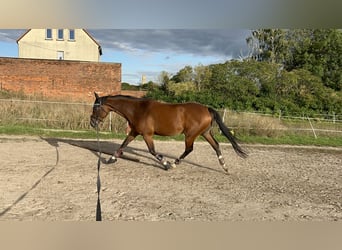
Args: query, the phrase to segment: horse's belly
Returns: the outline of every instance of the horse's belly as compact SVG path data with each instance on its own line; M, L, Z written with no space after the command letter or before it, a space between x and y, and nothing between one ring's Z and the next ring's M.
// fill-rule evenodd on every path
M183 133L184 129L180 124L179 124L172 126L156 127L154 133L154 134L164 136L171 136L178 135L182 133Z

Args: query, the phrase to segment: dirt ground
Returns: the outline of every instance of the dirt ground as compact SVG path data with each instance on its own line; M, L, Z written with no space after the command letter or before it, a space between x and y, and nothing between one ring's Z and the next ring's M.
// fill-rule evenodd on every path
M249 157L245 160L238 157L228 143L221 144L223 155L229 168L229 175L224 174L211 147L205 142L199 141L195 143L194 151L176 168L165 172L148 152L145 143L139 139L131 143L125 152L125 156L140 160L139 162L123 159L111 165L101 164L101 203L103 220L142 221L305 221L342 221L342 148L245 145L249 152ZM0 140L0 221L94 221L97 197L96 189L97 171L97 142L92 140L60 139L1 135ZM183 142L171 141L155 141L156 150L172 160L183 152ZM121 140L101 140L101 150L110 153L121 144ZM108 159L108 155L103 153L102 157Z

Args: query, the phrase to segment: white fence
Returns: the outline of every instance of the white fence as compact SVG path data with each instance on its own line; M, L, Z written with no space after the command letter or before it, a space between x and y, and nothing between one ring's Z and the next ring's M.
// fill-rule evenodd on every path
M53 102L49 101L20 100L12 99L0 99L0 125L5 124L13 124L28 123L45 128L76 130L91 129L89 125L89 118L92 111L92 103ZM225 109L219 111L223 119L228 126L233 129L242 129L251 131L256 130L290 131L301 132L311 132L316 138L318 132L329 133L333 133L340 136L342 132L342 114L316 114L309 116L305 114L300 114L292 116L284 116L280 110L276 114L257 112L232 111ZM114 113L110 113L102 128L114 132L123 132L126 127L126 122L120 117Z

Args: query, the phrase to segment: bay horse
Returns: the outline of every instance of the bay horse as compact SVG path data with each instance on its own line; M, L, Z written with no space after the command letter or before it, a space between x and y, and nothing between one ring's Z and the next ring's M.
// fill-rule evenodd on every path
M179 164L187 155L193 151L193 145L196 138L200 135L204 137L216 152L218 160L224 171L228 172L218 143L213 135L212 129L214 120L218 124L219 128L231 143L233 148L238 155L243 158L247 158L247 153L239 146L234 136L231 132L229 128L225 126L218 112L212 108L196 103L189 103L175 104L165 103L145 98L138 98L130 96L120 95L100 97L95 91L95 100L92 113L90 117L90 125L95 129L104 120L110 111L114 111L127 120L131 129L127 136L117 151L111 157L107 163L114 163L122 154L125 147L139 135L142 135L150 153L162 164L165 170ZM179 134L185 134L185 150L181 156L172 163L165 160L163 155L156 153L153 140L153 135L168 136L178 135Z

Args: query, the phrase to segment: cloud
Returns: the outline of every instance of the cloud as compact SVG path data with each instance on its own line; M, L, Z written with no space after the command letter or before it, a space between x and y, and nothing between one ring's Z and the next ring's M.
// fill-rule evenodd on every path
M24 34L26 30L20 29L0 29L0 41L9 42L16 42L17 39L21 37L20 36Z
M133 53L144 53L163 52L172 54L177 53L191 54L198 56L216 56L237 58L242 54L246 53L247 49L246 38L251 35L250 30L240 29L93 29L87 30L101 45L105 49L118 50ZM6 30L0 30L0 41L11 42L15 42L26 30Z
M249 30L219 29L211 29L207 30L199 29L164 29L160 30L144 29L132 29L122 30L118 29L100 30L88 30L101 45L104 49L123 50L130 52L140 52L144 51L155 52L183 53L201 56L222 56L236 58L242 54L246 53L247 49L246 38L251 34Z

